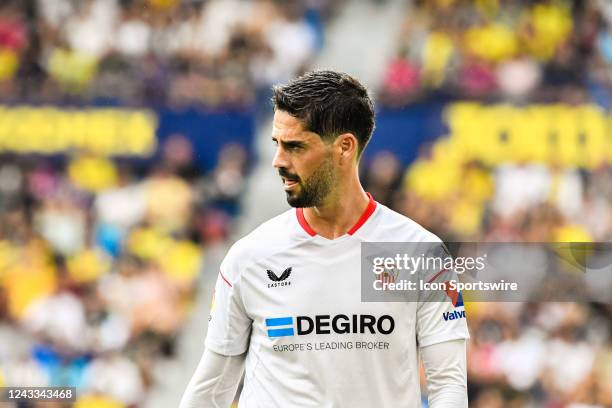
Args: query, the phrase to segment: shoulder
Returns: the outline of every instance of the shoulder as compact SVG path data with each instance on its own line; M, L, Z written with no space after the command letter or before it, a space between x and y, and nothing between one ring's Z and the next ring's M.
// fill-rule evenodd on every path
M304 238L296 231L299 226L295 214L295 209L290 209L263 223L252 231L234 243L228 251L221 265L221 269L232 278L236 278L249 264L294 245Z
M390 242L441 242L440 238L410 218L391 209L382 204L377 203L377 209L368 228L361 234L363 239L367 241Z

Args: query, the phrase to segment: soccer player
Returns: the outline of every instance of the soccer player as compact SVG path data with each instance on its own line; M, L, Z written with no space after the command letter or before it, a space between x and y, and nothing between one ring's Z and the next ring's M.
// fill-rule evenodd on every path
M464 314L454 314L457 301L429 302L361 302L360 246L362 242L440 242L438 238L411 220L376 202L361 186L358 175L358 163L374 129L374 108L366 90L353 76L331 71L313 71L273 90L274 113L272 140L276 148L273 165L279 173L288 202L293 208L266 222L232 246L221 265L217 281L203 356L182 398L180 408L229 407L234 397L242 372L246 372L238 407L421 407L419 379L419 358L423 359L428 385L429 407L467 407L466 374L466 340L469 336ZM447 320L449 313L463 317Z

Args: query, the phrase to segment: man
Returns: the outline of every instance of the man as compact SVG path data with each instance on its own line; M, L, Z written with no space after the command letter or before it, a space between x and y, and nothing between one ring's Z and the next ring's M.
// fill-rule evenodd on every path
M363 190L358 177L358 161L371 136L374 126L373 104L364 87L350 75L329 71L314 71L274 89L273 101L275 109L272 140L277 147L273 165L279 172L291 209L263 224L232 247L222 263L217 281L203 357L182 399L180 408L229 407L245 365L246 373L239 407L420 407L419 355L423 360L428 382L428 398L432 408L467 406L466 385L465 340L469 337L464 317L447 321L442 316L454 309L453 302L361 302L360 250L362 242L404 241L409 242L439 242L438 238L407 218L377 203Z

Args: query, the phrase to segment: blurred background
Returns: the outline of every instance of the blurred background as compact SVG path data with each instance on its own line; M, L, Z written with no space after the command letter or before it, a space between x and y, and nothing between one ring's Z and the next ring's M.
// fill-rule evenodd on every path
M78 390L77 408L175 407L202 353L210 300L220 261L231 243L254 227L287 208L281 184L272 167L270 86L313 68L341 69L358 77L369 87L377 103L377 129L361 165L362 182L378 201L410 217L448 241L612 241L612 4L609 0L77 0L3 0L0 7L0 386L75 386ZM467 303L471 336L468 358L470 407L612 407L612 305L594 301L577 303Z

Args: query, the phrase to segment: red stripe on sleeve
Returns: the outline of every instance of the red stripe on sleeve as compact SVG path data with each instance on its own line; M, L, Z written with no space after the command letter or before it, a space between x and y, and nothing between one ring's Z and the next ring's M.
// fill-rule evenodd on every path
M435 274L428 282L429 283L433 282L436 279L444 272L449 270L446 267Z
M227 284L228 285L230 286L228 287L232 287L232 285L229 281L223 274L220 270L219 273L222 278Z

